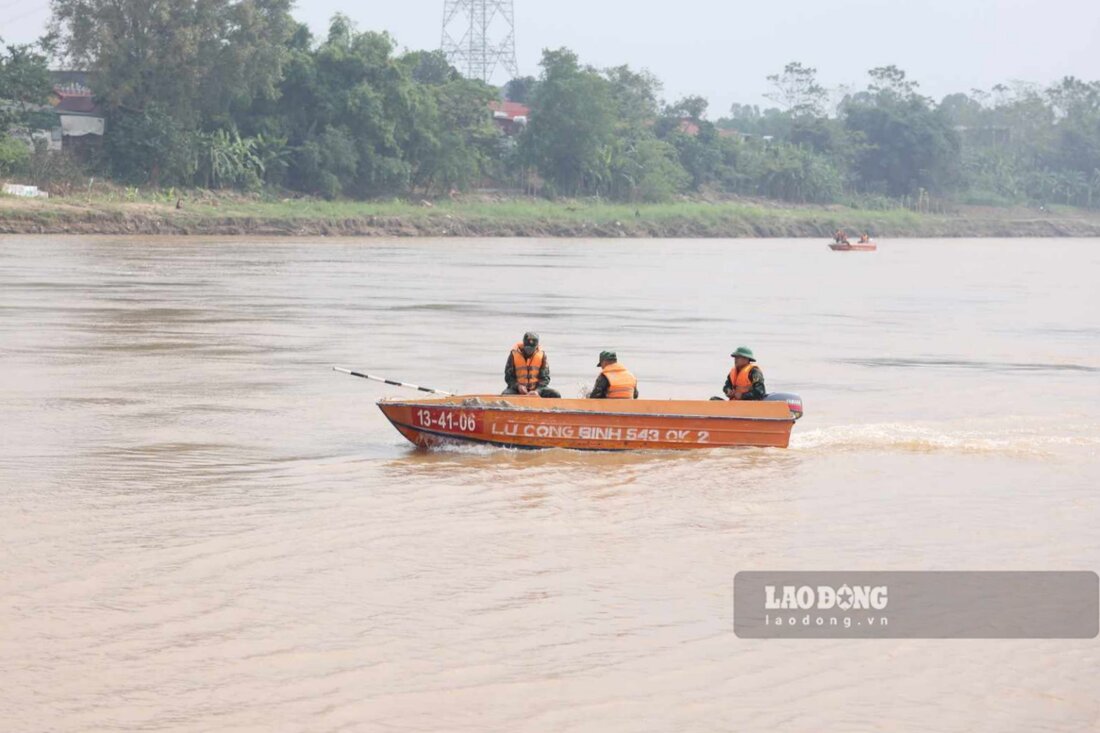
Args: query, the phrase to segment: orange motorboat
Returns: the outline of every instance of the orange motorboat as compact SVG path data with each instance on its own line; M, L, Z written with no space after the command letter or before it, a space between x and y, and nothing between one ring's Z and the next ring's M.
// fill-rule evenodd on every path
M829 243L829 248L835 251L877 251L877 245L873 240L868 242L846 243Z
M801 399L794 395L776 394L763 401L714 401L551 399L521 396L455 396L412 400L386 399L376 404L402 435L417 446L430 447L443 443L475 443L516 448L560 448L590 450L672 450L741 446L787 447L794 422L802 414Z

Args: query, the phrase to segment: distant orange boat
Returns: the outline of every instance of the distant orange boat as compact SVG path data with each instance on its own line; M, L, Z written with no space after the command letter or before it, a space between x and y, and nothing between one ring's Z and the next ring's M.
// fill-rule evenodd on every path
M788 447L792 426L802 413L801 399L794 395L777 394L764 401L713 401L546 399L536 397L481 395L409 400L389 399L378 401L379 408L404 437L420 447L430 447L444 443L475 443L514 448L558 448L613 451L628 450L679 450L718 447L747 446Z
M829 243L829 248L835 251L877 251L877 244L871 240L870 242L856 243Z

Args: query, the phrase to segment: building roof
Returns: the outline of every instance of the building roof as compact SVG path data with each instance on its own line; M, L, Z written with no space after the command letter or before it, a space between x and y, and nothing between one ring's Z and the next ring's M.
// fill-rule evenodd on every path
M680 119L678 127L679 132L692 137L698 136L701 130L700 125L690 118L684 117ZM718 137L725 138L736 138L743 137L741 134L734 130L719 127L715 127L715 131Z
M55 90L59 100L54 108L58 113L65 114L80 114L101 116L102 112L91 95L72 95L59 93Z
M521 117L529 117L531 109L527 106L519 103L507 101L490 101L489 106L494 114L494 118L500 119L511 120Z
M79 87L90 88L96 75L94 72L75 70L50 70L50 77L55 87L58 86L75 86Z
M95 74L91 72L72 70L51 70L50 75L53 88L53 97L52 102L54 111L61 115L72 116L86 116L103 117L104 113L101 108L96 102L94 93L91 87Z

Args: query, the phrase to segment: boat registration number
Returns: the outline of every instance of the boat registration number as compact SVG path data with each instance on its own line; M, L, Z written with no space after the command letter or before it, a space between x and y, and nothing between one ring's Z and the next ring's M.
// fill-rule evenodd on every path
M474 413L469 413L451 410L431 409L417 409L414 414L417 426L454 432L473 433L478 432L479 428L478 416Z

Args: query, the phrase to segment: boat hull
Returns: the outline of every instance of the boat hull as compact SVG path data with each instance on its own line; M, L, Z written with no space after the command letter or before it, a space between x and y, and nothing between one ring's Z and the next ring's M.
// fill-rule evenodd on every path
M872 242L870 243L842 244L828 244L829 248L835 251L877 251L877 245Z
M377 406L404 437L421 448L448 443L476 443L515 448L557 448L610 451L635 450L678 450L740 446L787 447L795 418L786 402L659 401L655 400L551 400L532 397L462 396L437 399L380 401Z

